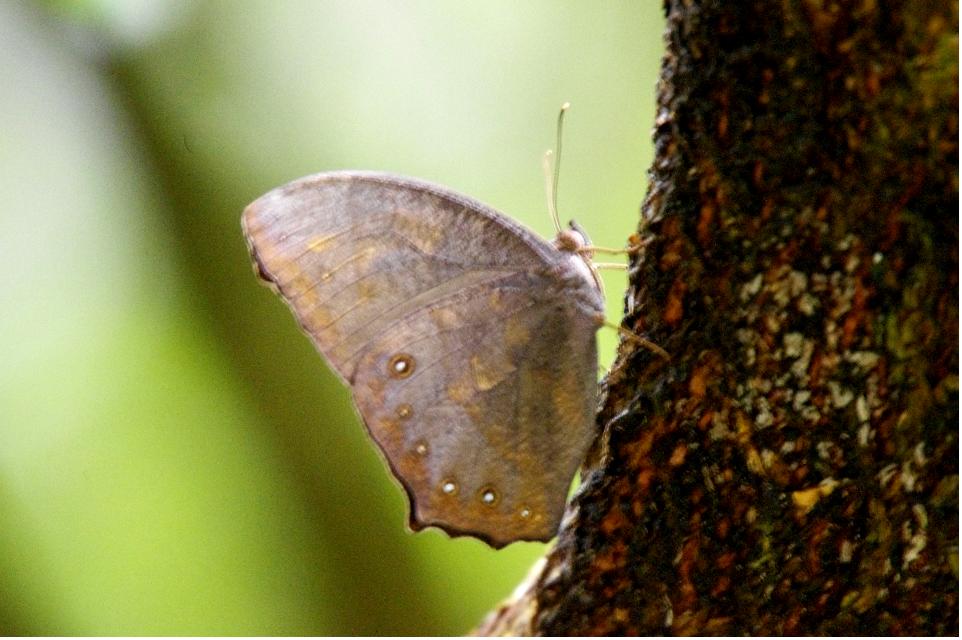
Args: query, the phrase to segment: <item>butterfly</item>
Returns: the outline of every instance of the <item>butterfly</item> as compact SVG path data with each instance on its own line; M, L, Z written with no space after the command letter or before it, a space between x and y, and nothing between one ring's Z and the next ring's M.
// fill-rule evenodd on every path
M604 322L604 301L585 237L574 225L549 242L488 206L450 190L416 179L374 172L332 172L305 177L268 192L244 209L242 226L257 274L281 296L315 346L352 392L354 403L369 433L409 498L409 525L414 531L433 525L453 536L470 535L498 548L517 540L548 541L558 530L571 480L594 438L597 395L596 331Z

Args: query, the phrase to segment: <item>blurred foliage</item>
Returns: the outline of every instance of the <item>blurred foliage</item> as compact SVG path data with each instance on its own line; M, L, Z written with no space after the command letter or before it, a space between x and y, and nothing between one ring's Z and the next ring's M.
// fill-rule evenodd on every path
M318 357L282 304L253 278L237 221L244 205L276 184L317 171L347 168L386 170L433 180L492 204L547 236L553 233L544 205L541 153L552 145L557 106L571 100L560 192L561 215L577 218L598 245L622 245L634 228L644 188L663 24L659 3L366 1L193 3L175 1L64 0L33 4L0 3L0 198L0 249L8 272L0 298L0 634L459 634L469 629L522 579L544 546L520 543L496 553L474 540L405 532L405 502L351 408L349 395ZM610 319L620 319L625 275L606 274ZM603 365L612 359L616 335L600 333Z

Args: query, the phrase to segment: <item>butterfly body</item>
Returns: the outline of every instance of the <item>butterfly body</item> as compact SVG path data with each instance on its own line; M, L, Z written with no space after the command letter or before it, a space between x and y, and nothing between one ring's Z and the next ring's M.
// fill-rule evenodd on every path
M558 530L570 481L593 438L597 386L595 332L603 320L603 301L590 264L571 242L551 244L501 214L469 198L423 181L370 172L336 172L306 177L267 193L245 209L242 224L258 273L278 291L323 356L350 387L360 415L410 500L410 527L437 526L452 535L472 535L498 548L516 540L549 540Z

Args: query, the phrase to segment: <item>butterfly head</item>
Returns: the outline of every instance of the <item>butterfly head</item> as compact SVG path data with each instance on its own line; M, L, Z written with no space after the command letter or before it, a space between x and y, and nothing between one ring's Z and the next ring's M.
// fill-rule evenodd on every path
M593 253L590 239L582 227L572 219L567 228L560 230L556 236L553 243L558 250L571 255L571 259L580 272L599 289L603 291L603 286L596 268L592 262Z
M573 220L569 222L569 228L560 230L554 240L555 247L562 251L572 253L584 253L590 246L590 240L585 231Z

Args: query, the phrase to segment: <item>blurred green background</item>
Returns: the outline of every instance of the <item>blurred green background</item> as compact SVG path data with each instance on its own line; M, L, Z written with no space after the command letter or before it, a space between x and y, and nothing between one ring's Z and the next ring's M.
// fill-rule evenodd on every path
M556 111L570 100L560 191L561 216L577 218L598 245L622 245L634 228L645 185L663 23L659 2L437 1L223 2L93 0L0 5L0 252L5 269L0 304L0 634L459 634L469 630L517 585L546 547L522 542L495 553L474 540L405 531L405 502L352 410L349 397L278 300L253 277L239 227L239 213L249 201L278 184L317 171L350 168L385 170L430 179L489 203L549 237L553 232L544 204L541 153L553 145ZM620 319L625 274L606 274L610 319ZM616 335L601 331L602 365L611 361Z

